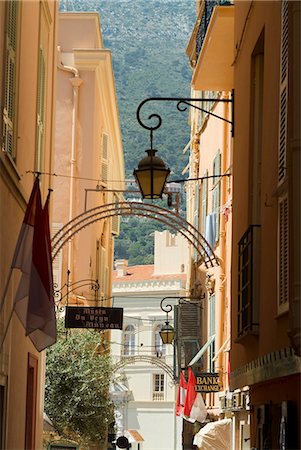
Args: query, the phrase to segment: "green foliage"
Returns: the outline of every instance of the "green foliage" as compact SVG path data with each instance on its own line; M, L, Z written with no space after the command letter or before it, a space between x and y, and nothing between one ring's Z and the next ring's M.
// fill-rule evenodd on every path
M154 260L154 233L156 230L161 231L167 229L166 225L147 219L132 217L121 219L121 229L120 236L115 241L115 259L126 259L129 261L129 265L136 265L153 264Z
M84 444L91 442L99 444L105 442L106 438L108 425L114 421L114 409L109 397L109 384L112 372L111 363L109 355L100 355L95 350L100 341L100 337L98 331L78 330L72 330L65 336L63 324L59 322L58 326L59 336L58 342L47 350L46 377L45 402L45 411L60 435L67 438L76 440Z

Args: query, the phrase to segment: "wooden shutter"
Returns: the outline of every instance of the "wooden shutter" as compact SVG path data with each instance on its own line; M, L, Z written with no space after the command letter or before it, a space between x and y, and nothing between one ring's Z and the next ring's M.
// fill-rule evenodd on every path
M109 157L108 146L108 135L104 133L103 132L102 139L102 148L101 171L101 179L104 184L107 184L108 178L108 174L109 166L108 161Z
M279 199L278 208L279 213L278 220L278 312L280 313L286 311L288 308L289 278L289 238L288 215L288 197L286 196Z
M62 285L62 265L63 255L62 248L58 253L54 261L53 262L53 277L54 285L56 285L58 289L60 289ZM52 236L53 236L63 227L63 223L52 223Z
M202 233L205 237L206 227L206 219L208 208L208 179L206 178L202 180L202 214L201 218L202 222ZM204 174L204 178L208 176L208 172L207 170Z
M286 171L287 159L286 155L287 139L287 122L288 88L288 0L283 0L282 3L281 28L281 52L280 71L281 69L280 78L280 94L279 117L278 165L278 183L280 184L286 179Z
M212 210L215 214L215 242L216 244L219 240L220 218L220 179L216 177L213 180L214 187L212 195ZM219 151L215 158L213 164L213 175L220 175L221 171L221 155Z
M45 60L43 49L40 48L39 52L38 69L38 75L37 98L37 113L36 136L36 170L41 171L42 169L43 148L44 128L45 101L45 79L46 75Z
M120 231L120 216L116 214L113 216L112 217L112 233L114 236L118 236ZM114 202L117 208L118 203L119 201L117 195L114 194Z
M6 3L7 8L6 23L7 24L6 37L5 68L4 95L3 120L3 150L15 158L14 137L15 107L16 99L16 63L17 41L17 25L18 3L17 1L10 1Z
M197 181L195 185L194 202L194 226L198 231L199 227L199 182ZM196 249L194 249L194 257L195 261L197 260L198 256Z

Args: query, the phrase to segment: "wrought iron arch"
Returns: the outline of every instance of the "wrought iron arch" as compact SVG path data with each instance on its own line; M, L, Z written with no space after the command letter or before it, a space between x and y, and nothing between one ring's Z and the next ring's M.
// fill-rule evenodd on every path
M155 365L160 368L164 370L170 377L173 381L175 381L174 377L174 373L172 367L167 364L163 360L159 358L154 356L144 355L136 355L132 356L129 356L123 357L114 365L113 370L113 374L127 365L131 365L136 363L137 362L146 362Z
M218 265L220 264L218 257L215 255L213 250L207 241L198 231L195 227L183 218L171 211L153 204L137 202L117 202L98 206L80 214L63 226L52 238L52 256L54 260L61 249L69 240L83 229L96 222L118 215L133 215L159 221L170 227L184 236L194 248L199 255L201 262L205 263L206 267Z

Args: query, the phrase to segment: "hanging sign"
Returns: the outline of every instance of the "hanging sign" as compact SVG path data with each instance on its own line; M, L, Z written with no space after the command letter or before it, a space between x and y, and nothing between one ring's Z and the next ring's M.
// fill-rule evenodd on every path
M66 306L65 325L66 328L89 328L102 330L111 329L109 330L118 329L122 329L123 323L123 308L103 307L84 307Z
M198 392L206 393L217 392L221 390L222 390L222 383L219 376L219 373L200 373L195 376L196 380L195 391Z

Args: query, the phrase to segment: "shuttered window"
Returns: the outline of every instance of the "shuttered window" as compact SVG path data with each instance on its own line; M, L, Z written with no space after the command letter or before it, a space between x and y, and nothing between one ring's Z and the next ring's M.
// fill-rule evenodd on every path
M37 112L36 135L36 171L42 171L43 157L43 150L44 132L45 124L44 126L45 118L45 87L46 77L45 58L44 54L43 49L40 48L39 52L38 69L38 75L37 98Z
M116 236L118 236L120 231L120 216L116 214L112 216L112 234ZM114 198L115 208L116 210L118 207L119 200L117 195L115 193L113 197Z
M55 287L56 288L60 289L62 286L62 265L63 255L62 248L58 253L56 257L53 261L53 280ZM52 237L62 229L63 225L62 223L52 223Z
M201 227L201 232L205 237L206 227L206 219L208 208L208 180L209 179L205 178L202 181L202 214L201 218L202 222ZM207 170L204 174L204 177L207 177L208 176L208 172Z
M15 141L14 137L16 116L15 112L16 106L16 91L17 85L16 81L17 73L17 34L18 2L13 0L6 2L7 11L6 18L6 37L5 60L4 98L3 115L3 150L15 159L16 155Z
M197 181L195 185L194 204L194 224L193 224L196 230L198 230L199 224L199 182ZM198 254L195 248L194 251L194 260L196 261L198 257Z
M109 162L108 139L108 135L104 133L102 135L101 151L100 168L100 177L101 181L106 185L108 180Z
M288 309L289 277L289 239L288 216L288 197L286 196L279 199L278 208L279 213L278 218L278 312L281 313Z
M280 94L279 117L279 130L278 153L278 183L280 184L286 179L286 172L287 158L286 154L287 140L287 115L288 93L288 0L283 0L282 3L281 28L281 59L280 66L281 70L280 77Z
M213 178L214 187L212 193L212 211L215 215L215 242L216 244L219 240L220 218L220 180L218 177L214 177L216 178ZM214 160L213 165L213 175L218 176L216 175L220 175L221 171L221 156L220 152L218 152Z

